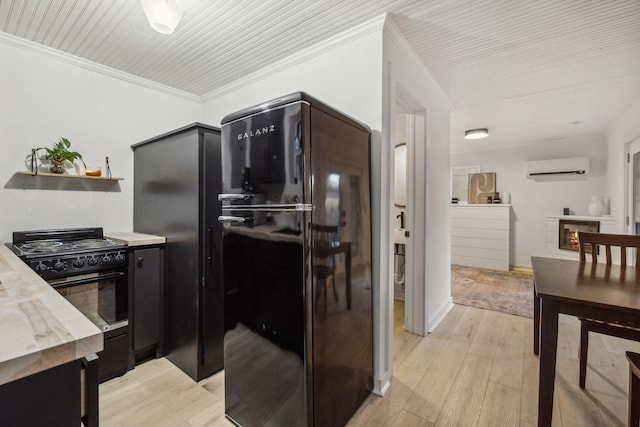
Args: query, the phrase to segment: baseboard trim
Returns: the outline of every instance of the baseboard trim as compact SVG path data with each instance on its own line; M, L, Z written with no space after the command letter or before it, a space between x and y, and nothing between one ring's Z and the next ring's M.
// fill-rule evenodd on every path
M511 271L522 273L532 273L532 268L529 266L517 266L513 265L512 267L511 265Z
M391 384L391 374L388 370L383 377L379 379L374 379L374 387L372 391L375 394L382 397L388 390Z
M439 324L454 306L453 300L450 296L449 298L437 312L430 318L426 329L427 333L431 333Z

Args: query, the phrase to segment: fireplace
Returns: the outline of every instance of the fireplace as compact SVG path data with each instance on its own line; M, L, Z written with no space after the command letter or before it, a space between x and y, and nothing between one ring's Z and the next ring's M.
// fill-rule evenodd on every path
M599 232L599 221L574 220L564 219L559 219L559 231L558 248L564 250L579 251L579 247L577 235L577 231L594 232ZM590 253L591 251L589 246L585 246L585 252Z

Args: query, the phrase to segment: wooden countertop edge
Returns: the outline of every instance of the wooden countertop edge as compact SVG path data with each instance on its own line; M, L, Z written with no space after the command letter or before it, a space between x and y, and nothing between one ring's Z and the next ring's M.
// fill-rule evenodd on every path
M72 361L81 359L87 355L97 353L103 349L103 333L96 328L97 334L87 336L39 351L33 352L0 362L0 385L29 376Z
M87 355L99 352L103 349L103 332L60 295L45 281L34 272L4 244L0 244L0 316L4 325L0 330L0 385L79 359Z
M136 232L105 232L104 235L105 237L127 243L127 245L133 247L138 246L153 245L162 244L166 243L166 237Z

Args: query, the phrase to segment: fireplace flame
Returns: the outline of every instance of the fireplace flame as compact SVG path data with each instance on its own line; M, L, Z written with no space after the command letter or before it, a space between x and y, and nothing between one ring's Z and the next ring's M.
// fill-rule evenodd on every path
M579 251L578 231L599 232L599 223L596 221L583 221L565 220L561 219L559 223L560 231L558 245L559 249L563 249L575 251ZM590 245L585 245L585 252L590 253L591 249Z

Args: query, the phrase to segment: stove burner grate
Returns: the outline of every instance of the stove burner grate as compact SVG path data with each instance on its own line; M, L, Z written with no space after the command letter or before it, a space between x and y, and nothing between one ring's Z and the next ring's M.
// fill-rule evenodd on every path
M96 250L118 246L122 246L122 244L109 239L90 238L71 241L39 240L29 241L15 244L16 247L25 254L42 254L85 251Z
M55 251L57 247L63 246L63 243L58 241L35 241L31 242L26 242L18 245L20 249L26 252L42 253L44 252Z
M108 239L85 239L83 240L75 241L70 243L74 249L96 249L118 245L120 244Z

